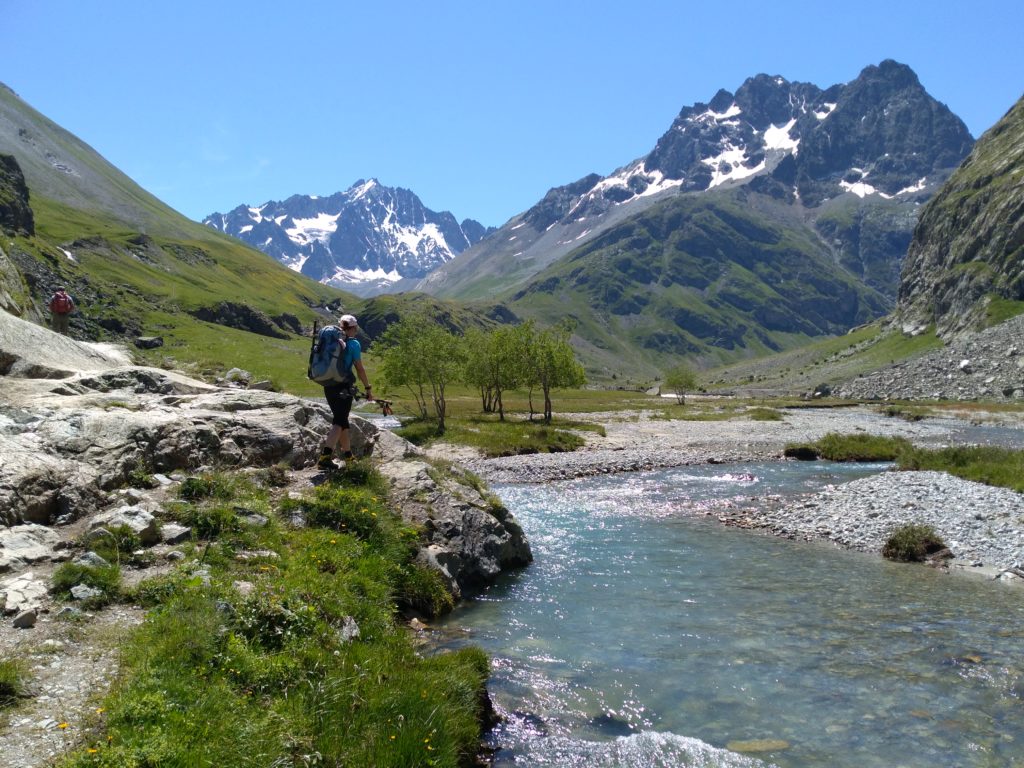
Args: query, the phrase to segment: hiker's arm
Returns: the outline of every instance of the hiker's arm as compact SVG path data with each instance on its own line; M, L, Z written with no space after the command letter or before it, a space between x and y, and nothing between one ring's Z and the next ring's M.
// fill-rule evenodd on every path
M368 381L367 375L361 360L357 360L353 363L358 377L364 386L366 391L367 399L372 400L371 393L370 394L371 387Z

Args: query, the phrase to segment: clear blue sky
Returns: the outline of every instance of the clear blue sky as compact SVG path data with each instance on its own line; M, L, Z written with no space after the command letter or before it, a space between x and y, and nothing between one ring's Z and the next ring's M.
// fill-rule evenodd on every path
M681 0L452 0L394 0L390 2L223 0L0 0L0 78L28 103L88 143L148 190L190 218L297 194L331 194L367 177L414 190L428 207L497 226L539 200L547 190L593 172L604 174L649 152L683 106L710 99L720 87L733 91L748 77L762 72L825 87L854 79L863 67L890 57L913 67L927 90L961 117L976 137L990 127L1024 93L1024 4L1020 0L807 2L798 1L697 3Z

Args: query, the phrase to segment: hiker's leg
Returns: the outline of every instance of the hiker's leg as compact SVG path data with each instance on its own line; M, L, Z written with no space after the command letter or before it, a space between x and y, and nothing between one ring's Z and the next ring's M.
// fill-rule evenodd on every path
M322 469L327 469L335 466L331 461L335 447L341 442L344 455L349 455L348 442L349 421L348 417L352 404L352 396L349 391L334 387L325 387L325 397L332 412L332 426L325 437L318 459L318 466Z
M340 425L332 425L323 442L323 447L333 450L346 432Z

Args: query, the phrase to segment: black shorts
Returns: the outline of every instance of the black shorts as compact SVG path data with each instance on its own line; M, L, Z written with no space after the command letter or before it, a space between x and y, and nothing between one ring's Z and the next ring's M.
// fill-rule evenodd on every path
M345 429L350 428L349 415L352 407L354 396L353 386L348 384L339 384L325 387L324 394L332 413L332 423Z

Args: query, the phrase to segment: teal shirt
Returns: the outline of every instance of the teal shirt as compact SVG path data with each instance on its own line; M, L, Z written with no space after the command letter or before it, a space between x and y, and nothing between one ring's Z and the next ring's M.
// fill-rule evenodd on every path
M356 375L352 369L355 362L361 360L361 346L358 340L349 337L346 341L346 346L343 361L342 369L345 373L345 375L355 381Z

